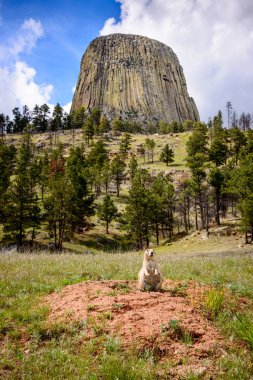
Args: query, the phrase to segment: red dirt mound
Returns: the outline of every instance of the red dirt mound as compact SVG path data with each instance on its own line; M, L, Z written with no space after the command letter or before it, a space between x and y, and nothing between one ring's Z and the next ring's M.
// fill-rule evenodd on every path
M197 295L195 283L182 284L168 280L163 283L163 292L142 292L138 290L136 282L126 281L93 281L67 286L58 293L54 293L48 296L46 300L50 307L49 322L87 320L87 327L86 338L89 339L99 333L99 331L119 338L122 348L134 347L140 350L149 349L156 353L160 359L169 357L177 367L175 377L180 373L178 365L184 373L186 361L188 369L199 372L211 371L213 359L221 355L225 345L223 339L211 324L195 307L194 297Z

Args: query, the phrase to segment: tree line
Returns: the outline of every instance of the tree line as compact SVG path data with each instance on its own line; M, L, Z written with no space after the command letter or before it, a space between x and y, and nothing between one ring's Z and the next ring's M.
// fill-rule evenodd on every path
M193 130L195 122L191 120L185 120L183 124L176 121L169 123L163 120L156 123L146 122L148 123L141 123L131 119L123 119L119 117L109 120L103 115L99 109L95 107L88 112L85 111L84 107L81 107L69 114L63 110L58 102L51 112L50 108L46 103L40 106L36 104L31 111L26 104L21 110L16 106L12 111L12 116L6 115L0 112L0 131L3 139L4 133L21 133L27 130L34 132L42 133L47 131L58 132L64 130L73 130L83 128L88 140L93 137L112 131L116 131L132 133L139 133L152 134L157 133L161 134L180 133ZM234 110L230 101L226 105L228 111L227 120L227 127L237 127L245 131L251 128L252 124L252 117L250 113L243 112L238 116ZM208 123L212 123L211 119Z

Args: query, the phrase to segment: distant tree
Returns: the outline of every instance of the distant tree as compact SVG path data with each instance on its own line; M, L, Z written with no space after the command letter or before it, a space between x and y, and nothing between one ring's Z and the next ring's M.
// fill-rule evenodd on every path
M145 148L141 143L139 147L137 147L137 153L141 158L142 156L145 164L145 159L146 153Z
M61 104L57 103L54 108L52 116L51 126L51 130L54 131L55 139L55 145L57 142L57 133L61 130L63 129L63 108L59 105Z
M110 123L108 119L104 116L101 116L99 125L98 130L99 134L102 134L110 131Z
M213 187L215 195L215 217L217 225L220 225L220 215L222 196L222 190L224 185L225 177L221 169L220 169L216 167L210 171L209 177L210 185Z
M114 118L112 121L112 128L113 132L120 132L124 130L124 123L122 119L123 118Z
M170 148L168 144L166 144L162 150L160 157L160 161L164 162L168 167L168 164L174 161L174 153L172 149Z
M146 128L146 132L147 134L151 134L158 133L159 129L159 125L155 125L154 123L149 122Z
M227 110L227 114L228 120L227 127L230 128L231 117L232 109L232 105L231 101L228 101L226 105Z
M95 187L96 196L99 196L101 192L101 187L102 173L103 167L105 163L108 159L108 154L103 141L102 140L98 140L93 146L90 151L87 157L88 170L90 175L90 179L92 180L92 183Z
M128 133L124 133L124 134L120 142L120 148L119 148L121 155L123 159L126 158L127 155L131 148L131 135Z
M70 114L71 120L71 129L73 130L77 129L81 129L84 125L85 119L85 110L83 106L81 106L76 110L72 111L71 116Z
M209 159L210 161L215 163L216 166L219 166L224 164L225 163L228 156L228 149L226 143L222 141L223 140L219 138L215 138L212 142L210 147L209 154Z
M204 181L206 177L206 173L205 166L208 160L208 150L207 143L208 145L207 126L202 123L196 123L194 130L187 143L187 159L186 157L187 164L191 171L192 175L191 183L191 187L192 193L195 199L195 214L196 228L198 227L197 218L197 202L200 210L202 228L204 228L206 224L204 201L204 197L205 191Z
M231 139L232 137L233 147L233 151L235 158L236 166L238 163L239 155L242 149L242 148L246 146L247 140L245 134L238 128L232 128L230 131Z
M183 127L184 131L192 131L194 128L194 121L192 120L185 120L183 124Z
M169 130L168 122L167 124L164 120L160 120L159 123L159 133L162 134L167 134L168 132L168 128Z
M30 121L29 115L29 111L27 106L24 106L23 109L23 113L22 115L18 107L15 107L12 112L13 112L13 132L15 133L19 133L23 131L26 126Z
M99 130L100 120L101 114L100 110L96 107L94 107L91 111L90 116L89 114L89 119L90 119L93 126L94 132L96 134L98 134Z
M135 157L132 157L129 163L129 168L131 181L132 181L135 175L138 168L138 163Z
M109 195L106 195L101 205L99 205L98 210L98 215L100 219L106 222L106 234L110 233L109 232L109 225L117 216L117 207L115 206L113 201Z
M156 145L154 140L152 139L146 138L145 141L145 146L147 147L148 151L148 160L151 155L151 161L153 164L154 154L154 150Z
M94 166L94 165L98 165L101 169L103 165L108 158L108 153L106 149L105 144L103 141L104 140L98 140L92 147L89 153L87 158L88 164Z
M83 131L85 140L89 146L90 143L90 140L92 140L94 136L95 132L94 127L92 120L89 115L84 124Z
M5 116L2 112L2 114L0 114L0 136L3 142L4 138L5 124Z
M114 157L111 163L111 172L114 180L116 184L117 190L117 197L121 196L120 195L120 186L123 179L125 175L124 172L126 165L119 155L115 156L117 157Z
M112 179L111 167L109 159L107 159L103 164L101 174L101 179L102 185L103 185L105 189L105 193L106 195L108 194L108 190L110 183Z

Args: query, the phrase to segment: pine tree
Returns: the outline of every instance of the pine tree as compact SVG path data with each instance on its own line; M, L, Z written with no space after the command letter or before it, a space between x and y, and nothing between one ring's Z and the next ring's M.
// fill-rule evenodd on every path
M101 220L105 221L106 225L106 228L105 233L108 234L109 232L109 224L116 218L117 214L117 207L115 206L113 201L109 195L106 195L104 198L103 202L98 208L98 216L99 216Z
M111 172L114 180L116 184L117 190L117 197L121 196L120 195L120 186L123 179L125 175L124 171L126 166L125 162L121 159L120 155L118 155L112 160L111 165Z
M32 147L29 140L29 137L25 136L24 140L18 153L16 162L15 177L5 194L4 223L4 228L5 238L17 243L17 250L22 251L24 247L24 244L28 229L32 229L31 243L32 245L35 235L35 229L39 226L40 222L39 216L40 212L36 190L36 182L33 176L32 169L34 158L32 152Z
M168 164L174 161L174 153L172 149L171 148L170 149L168 144L166 144L163 149L160 156L160 161L164 162L168 167Z
M126 222L126 226L133 241L138 249L143 249L144 245L149 246L150 230L150 221L152 209L151 208L151 199L150 192L148 188L148 185L150 181L150 176L147 170L143 169L138 169L133 179L131 187L129 190L128 200L124 216Z
M131 135L129 133L125 133L122 138L120 142L120 147L119 149L122 157L124 160L127 156L129 151L130 151L131 147Z
M156 145L154 140L152 139L146 138L145 143L146 146L148 150L148 160L150 155L151 157L151 161L153 164L154 154L154 150Z
M14 165L16 152L16 148L12 145L8 146L6 145L2 142L0 142L0 222L3 222L4 212L4 201L5 193L8 189L10 185L11 181L11 176L13 173L14 169Z

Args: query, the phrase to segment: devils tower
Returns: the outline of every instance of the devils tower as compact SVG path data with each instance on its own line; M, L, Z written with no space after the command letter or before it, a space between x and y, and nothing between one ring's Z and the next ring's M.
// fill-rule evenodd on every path
M72 112L82 106L88 112L94 107L99 108L103 114L110 119L121 116L130 119L155 122L162 120L168 122L175 121L182 122L187 119L199 120L198 110L193 99L188 95L186 82L182 68L176 55L171 48L160 42L143 36L122 34L112 34L94 39L88 47L82 58L79 76L72 104Z

